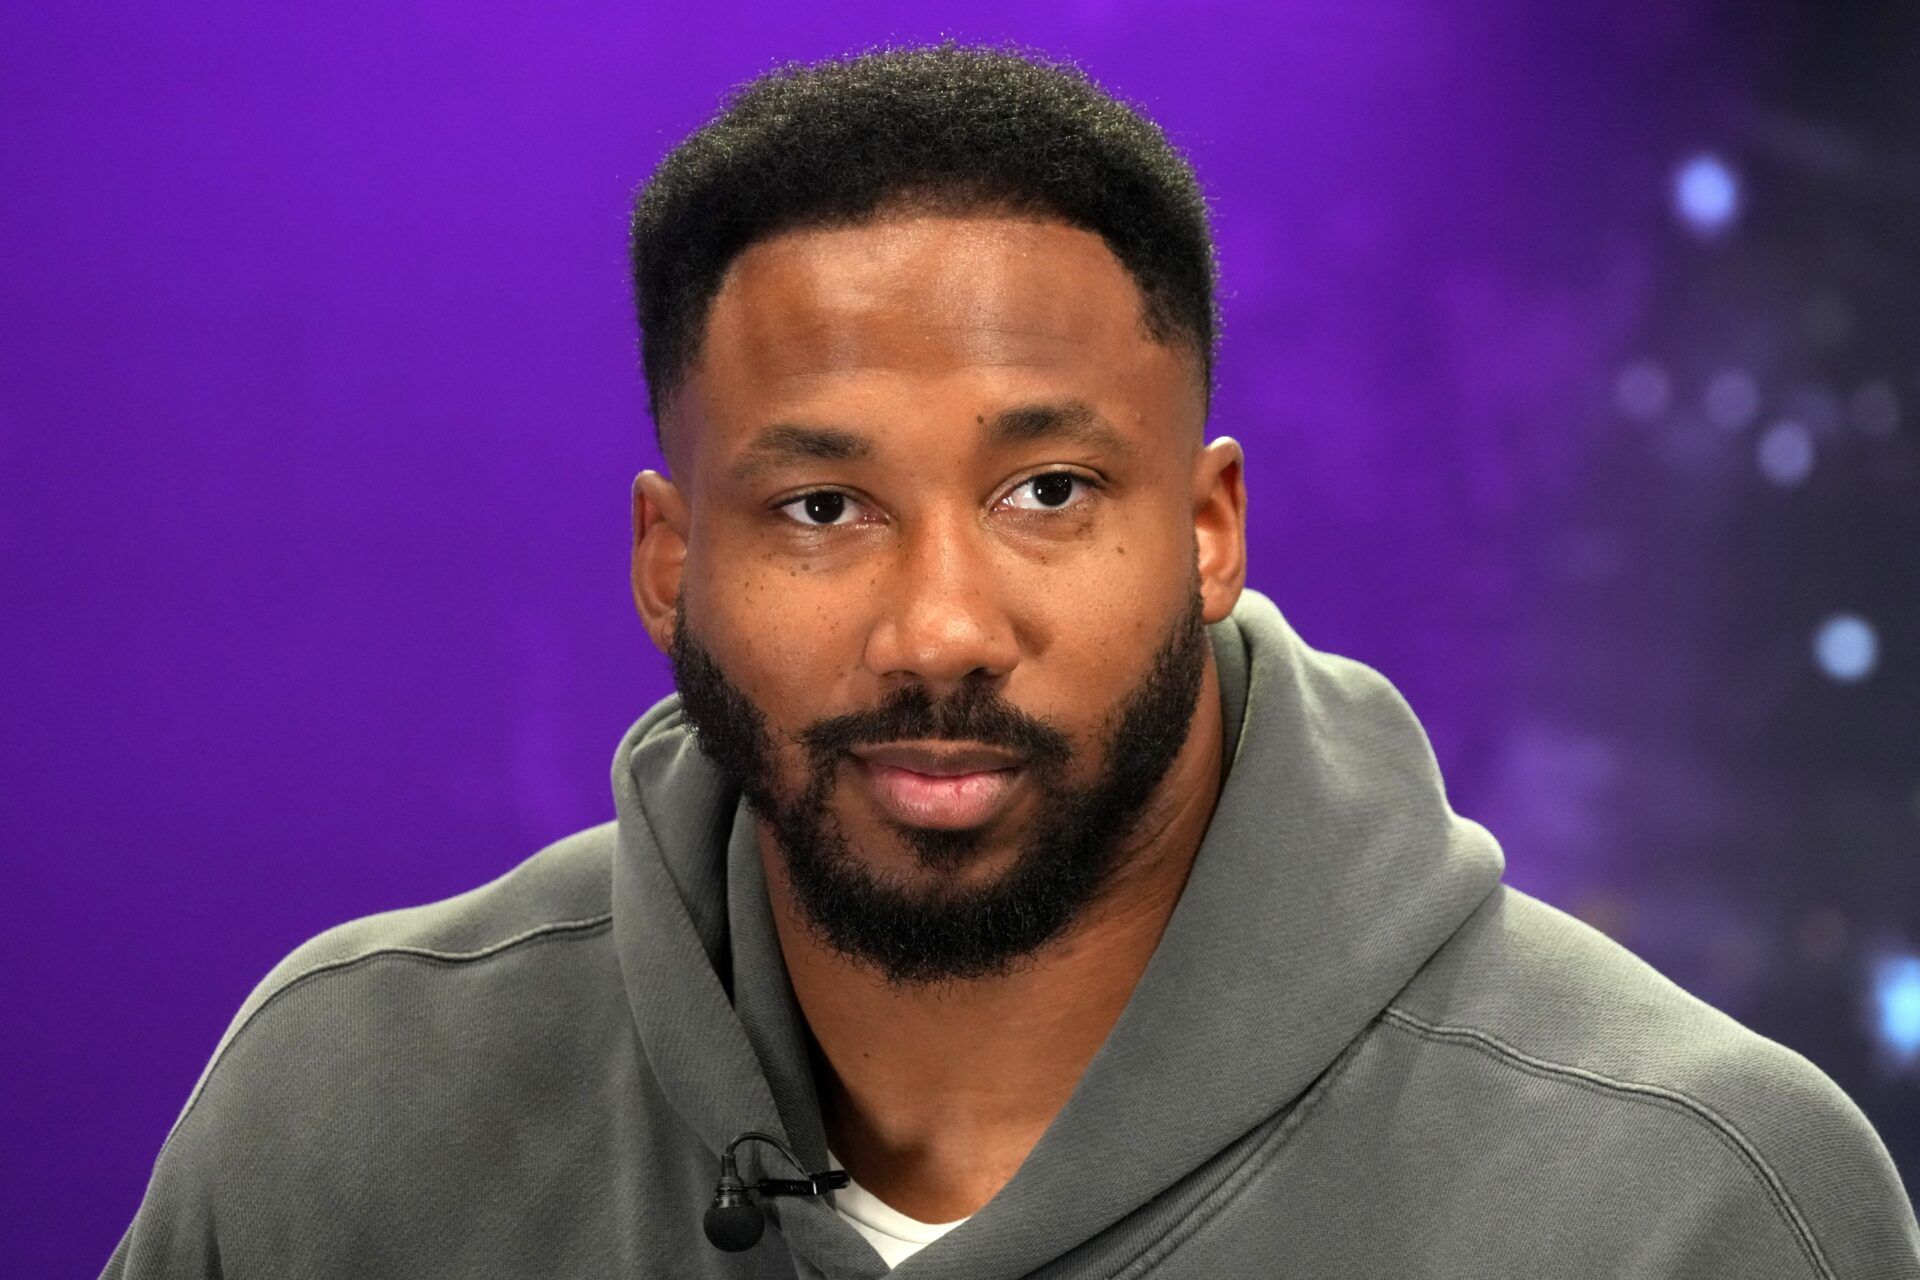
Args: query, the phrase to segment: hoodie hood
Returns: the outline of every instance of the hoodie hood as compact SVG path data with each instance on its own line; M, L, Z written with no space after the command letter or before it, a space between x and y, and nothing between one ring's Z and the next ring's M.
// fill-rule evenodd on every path
M1011 1181L977 1213L909 1263L916 1274L985 1280L1024 1275L1099 1234L1295 1103L1499 884L1504 858L1489 831L1452 811L1428 739L1402 696L1373 668L1306 645L1265 594L1246 588L1229 617L1208 628L1222 695L1230 766L1182 898L1126 1008L1066 1103ZM698 748L675 695L651 708L624 737L613 764L619 843L612 875L615 944L641 1044L669 1105L714 1156L745 1129L777 1135L811 1171L829 1166L803 1026L779 950L750 814L738 793ZM765 1201L769 1220L807 1270L877 1278L888 1268L823 1199ZM776 1154L755 1144L742 1148L743 1176L793 1176ZM711 1184L687 1188L689 1215L703 1212Z

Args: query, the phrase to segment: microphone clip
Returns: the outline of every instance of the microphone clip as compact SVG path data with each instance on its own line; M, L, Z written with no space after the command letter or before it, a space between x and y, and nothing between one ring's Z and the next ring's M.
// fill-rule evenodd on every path
M728 1144L721 1158L721 1173L713 1201L705 1213L703 1226L710 1243L723 1251L738 1252L752 1247L764 1232L765 1214L752 1196L817 1196L849 1185L849 1175L841 1169L808 1174L788 1149L770 1135L749 1131L738 1136ZM734 1148L747 1141L758 1141L772 1146L804 1176L800 1179L765 1178L750 1184L739 1177Z

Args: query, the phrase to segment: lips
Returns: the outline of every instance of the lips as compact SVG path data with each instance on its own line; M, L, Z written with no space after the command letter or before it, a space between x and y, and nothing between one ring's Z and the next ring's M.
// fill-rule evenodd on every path
M1017 767L982 769L933 775L856 754L855 767L880 808L898 821L909 826L956 830L979 826L997 816L1010 804L1024 771Z
M881 764L927 776L944 777L1017 768L1026 762L1022 756L1006 749L980 744L924 741L855 747L852 753L866 762Z

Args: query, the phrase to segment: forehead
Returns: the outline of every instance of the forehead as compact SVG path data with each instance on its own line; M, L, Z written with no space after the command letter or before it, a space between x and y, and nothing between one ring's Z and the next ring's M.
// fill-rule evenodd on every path
M993 411L1019 400L1073 398L1096 406L1112 421L1198 415L1198 377L1184 348L1158 341L1146 330L1140 289L1099 235L1054 221L1010 216L898 215L859 225L793 231L756 243L735 259L712 305L699 358L691 368L684 397L701 455L724 454L741 437L775 420L896 415L902 404Z

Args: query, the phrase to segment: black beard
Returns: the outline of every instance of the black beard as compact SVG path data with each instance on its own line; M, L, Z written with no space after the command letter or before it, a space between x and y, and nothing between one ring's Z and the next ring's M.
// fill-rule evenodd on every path
M1174 621L1146 676L1128 694L1102 736L1103 773L1090 784L1074 788L1063 781L1075 753L1063 733L1001 701L989 681L966 680L952 697L936 706L922 685L904 686L871 712L855 712L818 722L797 736L811 761L811 780L804 793L790 800L780 792L767 717L719 668L688 626L683 594L676 599L676 624L669 655L682 709L704 753L738 786L752 811L769 825L783 853L794 898L808 926L832 951L871 967L896 988L1005 976L1042 947L1065 933L1105 886L1125 841L1185 743L1203 686L1207 642L1196 572L1187 609ZM850 747L911 739L955 739L1006 747L1021 753L1039 797L1037 825L1010 869L990 884L960 885L953 878L978 852L984 831L918 828L886 820L919 861L944 882L916 893L874 872L853 855L827 801Z

